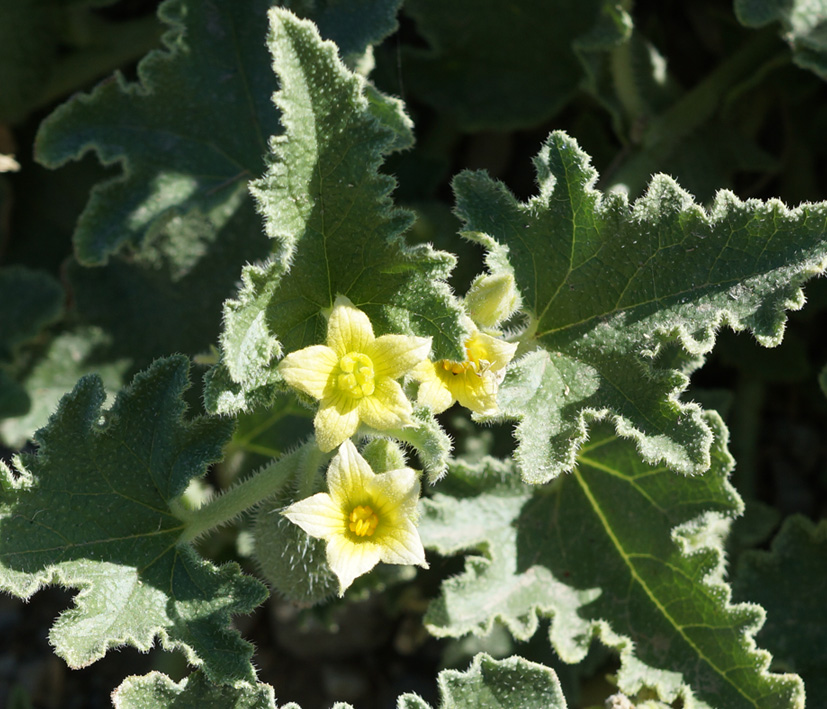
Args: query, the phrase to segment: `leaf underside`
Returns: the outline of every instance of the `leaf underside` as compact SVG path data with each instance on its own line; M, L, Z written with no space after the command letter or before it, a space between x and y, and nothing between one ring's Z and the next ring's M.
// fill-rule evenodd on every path
M379 119L365 95L365 80L342 65L334 45L322 41L313 25L277 8L270 12L273 65L283 87L274 97L286 132L272 141L267 174L251 186L268 233L278 246L270 262L245 268L239 298L226 304L221 364L210 376L206 397L209 409L228 412L250 407L251 402L266 400L277 390L278 380L273 363L280 354L325 341L325 317L337 295L342 293L369 315L378 335L390 331L433 337L434 351L459 357L462 332L459 306L445 283L454 258L425 246L408 247L400 237L413 218L408 212L394 207L389 196L395 181L377 172L384 154L399 147L399 133ZM401 115L401 107L385 103L389 107Z

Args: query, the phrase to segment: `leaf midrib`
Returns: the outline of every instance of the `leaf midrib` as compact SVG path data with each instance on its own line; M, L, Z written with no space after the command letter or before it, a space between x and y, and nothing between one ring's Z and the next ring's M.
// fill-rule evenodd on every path
M631 575L664 618L671 624L677 633L692 650L710 667L754 707L759 707L755 700L744 693L741 687L734 682L725 671L720 668L685 634L684 629L669 613L639 574L630 557L625 551L621 542L615 534L601 507L576 466L573 471L574 476L604 529L619 555L628 568ZM580 455L580 462L593 467L598 470L602 470L603 466ZM691 690L688 683L683 683L687 688Z

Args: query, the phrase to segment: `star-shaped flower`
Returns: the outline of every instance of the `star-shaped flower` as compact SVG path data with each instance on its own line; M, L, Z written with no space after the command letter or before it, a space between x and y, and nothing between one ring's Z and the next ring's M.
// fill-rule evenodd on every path
M494 415L497 411L497 392L500 384L505 375L505 368L512 361L518 345L481 332L472 326L471 336L465 342L466 360L462 362L443 360L436 362L424 361L413 370L413 377L420 382L417 402L428 406L436 413L441 413L457 401L463 406L480 415Z
M311 346L287 355L279 365L279 370L287 383L314 398L320 400L320 406L314 420L317 442L322 451L330 451L355 434L361 422L376 430L400 428L411 423L412 407L396 379L406 374L427 357L430 350L430 338L401 335L386 335L376 338L368 317L347 298L341 295L336 298L328 323L327 344Z
M319 493L291 505L282 513L311 536L326 540L327 562L340 581L340 597L357 577L368 572L380 561L393 564L413 564L427 568L424 551L416 525L420 487L418 474L410 468L403 468L376 475L351 441L347 439L329 465L327 476L329 493Z

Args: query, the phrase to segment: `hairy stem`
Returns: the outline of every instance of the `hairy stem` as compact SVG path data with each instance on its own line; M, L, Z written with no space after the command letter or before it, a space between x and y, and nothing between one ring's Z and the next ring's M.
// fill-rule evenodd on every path
M186 525L179 541L183 543L192 541L199 536L231 521L247 510L280 491L290 480L301 464L309 447L316 447L315 439L312 440L297 450L274 461L240 483L195 510L178 509L174 512Z

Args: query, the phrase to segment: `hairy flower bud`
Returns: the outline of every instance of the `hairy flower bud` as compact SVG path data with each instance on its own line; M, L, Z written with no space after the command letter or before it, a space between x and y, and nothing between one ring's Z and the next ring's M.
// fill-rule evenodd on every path
M510 317L520 305L520 297L516 287L515 279L511 273L502 273L495 275L480 275L474 281L465 297L465 304L471 318L480 328L493 328Z

